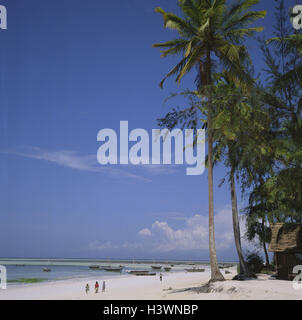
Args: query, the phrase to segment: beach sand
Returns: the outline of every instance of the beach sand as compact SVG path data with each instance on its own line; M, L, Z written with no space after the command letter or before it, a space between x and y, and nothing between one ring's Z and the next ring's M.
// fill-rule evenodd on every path
M226 281L211 284L207 293L200 292L200 288L207 283L210 277L209 271L198 273L177 272L173 273L163 273L163 279L162 284L159 279L159 275L153 276L130 276L128 275L106 279L106 292L94 293L94 285L95 281L99 282L101 289L103 279L77 279L57 281L34 284L9 286L6 290L0 290L0 300L22 300L26 299L33 300L57 299L72 300L84 299L99 300L185 300L207 300L220 299L232 300L245 299L249 300L266 299L302 299L302 289L298 290L293 289L292 282L272 279L266 275L259 275L258 279L245 281L235 281L231 280L236 273L235 268L228 269L231 273L225 275ZM87 295L85 292L85 286L88 281L91 290Z

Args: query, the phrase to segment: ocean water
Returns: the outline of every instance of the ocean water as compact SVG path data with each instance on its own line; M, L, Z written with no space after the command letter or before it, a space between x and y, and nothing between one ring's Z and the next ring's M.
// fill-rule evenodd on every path
M104 279L113 277L128 276L134 276L127 273L131 270L147 270L158 273L165 273L164 267L171 267L171 272L180 272L193 267L210 269L209 263L200 261L172 261L128 260L107 260L85 259L6 259L2 258L0 261L0 265L5 265L7 272L8 286L26 284L19 279L43 279L43 281L57 281L78 278ZM123 265L122 272L112 272L99 269L100 270L93 270L88 267L92 265L107 266L116 267ZM162 270L156 270L152 269L152 265L162 266ZM42 269L46 267L50 268L51 272L44 272Z

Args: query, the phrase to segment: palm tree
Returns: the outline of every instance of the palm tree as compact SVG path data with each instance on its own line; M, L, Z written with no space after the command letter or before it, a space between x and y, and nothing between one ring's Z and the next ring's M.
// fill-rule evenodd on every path
M234 236L235 244L240 263L240 279L249 278L251 274L245 262L242 250L236 189L235 181L242 169L242 165L250 164L251 156L250 152L247 153L246 150L259 150L264 144L258 139L269 130L268 114L259 106L259 99L255 98L258 94L255 86L247 86L239 82L236 83L232 82L228 74L224 72L221 77L215 88L213 103L215 107L215 112L213 124L214 132L214 139L216 143L214 150L215 161L224 161L225 166L229 168L228 177L228 181L230 185L232 208L232 215Z
M260 27L248 28L248 25L267 15L265 11L249 11L250 7L260 1L258 0L241 0L231 6L226 6L226 0L179 0L178 2L184 17L182 18L172 13L168 13L159 7L154 10L162 14L164 21L164 27L178 31L179 38L159 44L154 44L153 47L164 48L162 52L163 57L170 55L181 54L183 55L181 59L177 64L164 78L159 85L163 87L164 82L168 77L176 75L176 80L179 84L184 75L190 71L194 66L198 66L197 79L198 91L207 101L207 125L208 147L208 185L209 207L209 245L211 268L211 281L225 280L219 270L216 255L214 229L213 177L213 149L212 114L213 110L212 101L212 89L214 82L213 75L214 73L215 61L224 66L227 71L234 75L244 77L241 66L241 62L242 56L248 56L246 48L242 43L243 39L247 36L251 36L254 32L259 32L264 29Z

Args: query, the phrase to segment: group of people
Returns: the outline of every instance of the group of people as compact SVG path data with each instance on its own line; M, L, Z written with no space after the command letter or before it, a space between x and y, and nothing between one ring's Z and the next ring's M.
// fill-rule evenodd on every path
M99 284L97 280L94 287L95 289L95 293L98 293L99 289ZM87 295L90 289L89 284L87 282L85 289ZM103 281L102 286L102 292L105 292L106 285L105 281ZM162 273L160 273L160 282L162 282Z
M98 293L99 289L99 284L97 280L94 287L95 289L95 293ZM87 295L90 289L89 284L87 282L85 289ZM104 280L103 282L102 287L102 292L105 292L106 285Z

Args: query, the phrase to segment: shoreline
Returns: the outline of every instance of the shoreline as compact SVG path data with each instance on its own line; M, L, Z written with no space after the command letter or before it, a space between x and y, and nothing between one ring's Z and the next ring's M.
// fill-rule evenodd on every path
M302 299L302 290L297 290L293 289L292 282L272 279L268 275L260 274L257 280L237 281L231 280L236 273L236 267L226 269L232 273L228 274L224 274L226 281L211 284L207 293L200 291L201 287L206 284L210 278L210 271L192 273L184 272L171 273L163 274L163 281L160 283L159 275L153 276L138 276L122 275L119 277L84 278L76 278L72 279L10 286L5 290L0 290L0 300L246 300L266 300ZM98 281L101 289L103 280L106 280L106 292L94 293L94 282ZM85 292L85 284L89 282L90 291L87 295Z
M197 263L183 262L167 264L169 263L164 264L158 261L149 262L141 261L138 263L133 263L128 260L128 262L124 263L113 261L102 263L90 260L83 263L82 261L75 261L72 263L65 261L61 263L53 260L48 260L46 264L42 265L40 260L33 260L30 265L27 260L22 260L22 263L16 264L16 261L8 261L11 263L3 263L7 261L2 261L2 265L6 266L7 272L8 286L25 285L35 283L43 283L53 281L59 281L71 279L85 279L99 277L107 279L114 277L129 276L128 272L135 270L143 270L155 273L163 272L162 274L184 272L188 269L195 268L200 268L208 271L210 269L210 265L205 263ZM238 264L225 262L220 264L221 268L228 268L233 267ZM105 269L104 267L122 268L121 272L111 272ZM43 272L44 266L50 267L51 272ZM167 266L171 270L165 270ZM89 268L97 266L99 268Z

